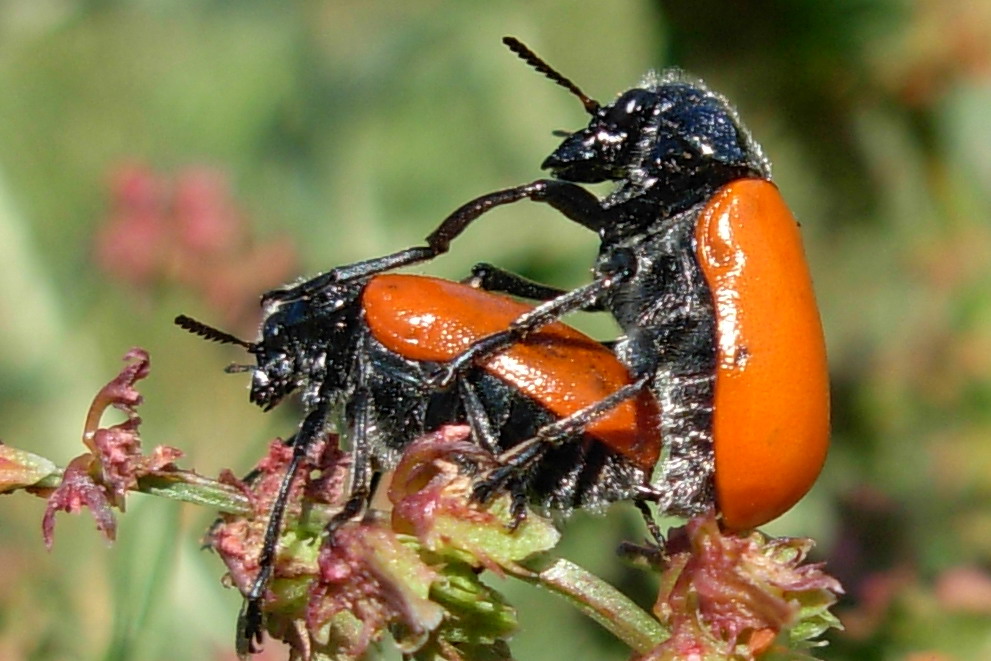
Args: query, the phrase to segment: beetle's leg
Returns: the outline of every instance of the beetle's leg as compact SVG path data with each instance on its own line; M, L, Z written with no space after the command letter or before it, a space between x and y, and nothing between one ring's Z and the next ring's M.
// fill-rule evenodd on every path
M619 285L634 274L635 258L622 251L616 251L615 264L600 268L603 273L593 282L544 303L514 320L506 330L491 334L474 343L467 349L440 368L428 378L433 387L442 387L452 382L456 375L478 360L511 346L539 327L555 321L569 312L594 306Z
M458 383L460 396L462 400L467 421L472 430L472 435L476 442L494 456L499 455L500 448L498 435L492 425L492 421L486 412L474 388L464 379L459 379ZM504 488L509 492L511 499L510 511L511 517L508 527L510 531L514 530L526 520L527 514L527 495L524 481L520 478L505 481L499 488ZM495 493L491 492L489 498Z
M244 596L245 600L238 618L236 644L237 653L243 655L252 654L259 650L255 644L261 642L263 633L264 619L262 608L262 601L273 573L279 537L289 495L300 465L313 441L320 436L326 423L327 409L325 405L321 405L309 413L300 425L292 443L293 452L272 506L263 541L259 562L259 570L249 590Z
M631 383L626 385L604 398L540 429L536 435L514 446L499 456L499 467L488 472L474 487L473 498L481 502L486 502L509 481L532 467L549 449L582 432L590 422L611 410L621 403L637 395L649 382L649 376L644 376Z
M525 482L521 479L514 479L507 485L511 498L510 512L511 516L510 522L508 527L510 532L514 531L527 519L527 504L528 500L525 488Z
M658 549L663 549L665 542L664 536L653 515L644 500L637 499L633 501L643 519L648 531L652 537L654 542Z
M351 478L347 500L340 511L333 516L325 527L328 543L333 544L334 533L340 526L361 513L366 506L371 494L370 457L370 448L369 431L372 426L371 414L373 403L371 395L365 387L359 386L348 403L346 418L350 421L351 435Z
M488 263L478 263L471 269L471 276L462 280L464 284L487 291L506 293L521 298L539 301L548 301L565 295L569 291L537 283L519 275ZM582 308L583 311L598 312L605 309L600 301L594 301Z
M579 309L597 299L615 286L612 278L605 277L542 304L514 320L506 330L491 334L475 342L467 349L433 373L428 379L433 387L445 387L459 374L476 361L506 348L522 339L530 332L557 319L567 313Z
M442 245L446 248L452 240L462 233L470 223L493 208L525 199L546 203L560 212L569 219L593 231L597 232L611 222L612 214L603 208L599 199L583 188L572 183L548 179L540 179L530 183L481 196L461 206L446 218L427 238L428 245L433 246Z
M507 293L524 299L544 301L550 300L566 294L567 290L541 284L509 271L488 263L477 263L472 267L470 276L464 278L461 282L474 288L486 291Z
M545 179L541 179L524 185L498 191L479 197L461 206L448 216L426 239L427 246L414 247L385 256L338 267L296 286L267 292L262 298L263 304L309 297L336 283L368 277L378 273L429 260L447 252L451 242L457 237L475 220L493 208L526 199L547 203L571 220L596 232L608 223L609 213L602 208L598 198L579 186L571 183Z
M394 269L430 260L446 252L447 246L421 246L410 248L388 255L335 268L299 284L286 288L271 290L262 295L262 306L275 302L286 302L311 297L336 284L366 277Z
M473 439L485 450L494 456L500 454L500 447L498 435L493 428L492 422L488 415L473 386L467 382L467 379L458 379L458 386L459 395L464 409L466 420L470 428Z

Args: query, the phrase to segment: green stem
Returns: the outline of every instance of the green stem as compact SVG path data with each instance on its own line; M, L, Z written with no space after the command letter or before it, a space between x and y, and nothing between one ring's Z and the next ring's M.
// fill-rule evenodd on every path
M240 515L247 515L253 511L248 497L236 487L216 481L188 471L178 471L173 474L148 475L139 478L136 491L183 502L211 507L225 513Z
M645 654L669 637L669 633L658 621L615 588L574 563L543 553L533 558L517 569L505 566L507 573L522 581L542 587L561 596L579 610L593 619L639 654ZM207 478L191 471L175 470L140 477L135 491L179 501L210 507L228 513L240 515L249 514L252 510L248 497L236 487ZM57 468L36 482L30 489L57 487L60 482L63 469Z
M614 587L581 567L564 559L542 555L527 562L527 568L533 572L510 572L515 577L526 582L543 587L563 597L582 612L596 621L639 654L645 654L668 638L670 634L658 621Z
M211 507L225 513L240 515L246 515L252 512L251 504L247 496L237 488L186 470L177 470L141 476L134 491L178 501ZM37 490L54 489L60 485L64 468L58 467L34 483L23 487L33 491Z

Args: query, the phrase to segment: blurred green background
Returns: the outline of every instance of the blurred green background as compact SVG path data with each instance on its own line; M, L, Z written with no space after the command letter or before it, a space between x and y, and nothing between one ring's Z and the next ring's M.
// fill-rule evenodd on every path
M244 376L226 376L221 368L244 354L198 340L171 325L179 311L253 336L259 292L286 280L417 243L453 208L476 195L535 178L540 161L558 143L551 130L579 128L586 121L579 102L520 63L498 41L515 34L594 97L606 100L631 86L647 68L681 65L733 99L774 163L776 180L802 224L826 326L834 383L834 442L823 478L799 507L765 529L777 535L809 535L849 593L837 610L848 628L817 654L826 659L991 659L991 29L989 0L847 0L462 2L354 0L281 2L3 0L0 4L0 439L64 463L81 451L79 434L89 401L134 344L150 350L153 375L142 384L145 445L172 444L187 452L184 464L207 474L248 469L272 436L289 434L299 415L290 405L265 415L247 402ZM198 544L212 514L200 509L133 495L114 547L107 548L88 517L59 517L54 551L45 553L39 532L44 501L19 493L4 499L0 515L0 659L230 659L238 594L220 586L221 564ZM564 287L585 283L595 238L541 206L524 203L490 214L425 271L457 278L482 259ZM512 587L524 627L513 646L519 659L623 659L628 654L591 623L543 593ZM620 505L606 517L575 516L559 550L649 603L651 586L612 557L615 540L643 535L635 516ZM603 337L613 330L600 318L575 321ZM263 659L284 658L272 644Z

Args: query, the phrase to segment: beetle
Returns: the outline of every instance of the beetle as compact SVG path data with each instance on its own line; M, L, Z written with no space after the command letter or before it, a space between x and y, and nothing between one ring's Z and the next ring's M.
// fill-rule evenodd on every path
M427 379L437 365L449 361L480 338L504 328L532 306L470 286L429 277L391 274L329 286L315 297L271 305L257 342L249 342L182 315L176 318L178 326L215 342L238 344L255 356L256 365L234 365L228 371L251 371L250 400L267 411L298 390L306 413L292 441L293 454L270 514L257 574L239 619L239 649L250 652L262 629L261 601L270 578L287 498L299 465L311 445L341 412L353 463L347 502L330 524L330 530L361 512L369 495L373 475L395 466L403 449L419 437L446 424L468 423L475 442L497 457L497 467L478 480L478 500L487 500L505 488L512 494L514 527L523 519L527 500L550 512L566 513L575 508L599 508L613 501L639 499L661 454L657 405L651 393L634 382L625 366L603 345L560 322L545 325L520 342L460 372L446 387L435 388Z
M568 135L541 165L553 176L478 197L455 210L427 237L426 245L336 268L300 285L268 292L265 301L306 299L337 283L430 259L448 250L452 240L491 208L526 199L550 205L571 220L599 234L600 246L590 283L569 292L548 287L482 263L474 268L474 285L546 302L463 351L430 378L440 386L468 367L572 310L605 310L615 318L624 333L613 348L635 380L644 382L661 405L661 434L669 451L655 486L663 509L692 515L717 502L727 528L745 530L762 524L789 510L811 487L825 462L829 433L829 388L824 337L798 226L772 179L770 163L727 99L676 69L653 74L606 106L595 101L511 36L503 42L531 66L578 97L591 119L586 127ZM578 184L615 182L615 190L601 200Z

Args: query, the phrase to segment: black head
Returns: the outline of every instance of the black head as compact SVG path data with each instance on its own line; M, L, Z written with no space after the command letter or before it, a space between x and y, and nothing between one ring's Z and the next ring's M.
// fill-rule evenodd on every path
M573 84L511 38L507 44L528 63L578 96L591 118L587 127L570 135L541 165L558 179L580 183L618 182L620 188L605 204L612 205L636 198L654 200L667 212L682 210L709 197L715 189L736 179L748 176L770 179L770 165L728 101L710 90L700 81L690 79L678 70L669 70L658 76L651 74L638 87L621 94L613 104L604 106L590 99Z
M307 328L311 314L306 300L300 300L277 306L264 320L261 329L261 336L255 352L257 366L251 370L253 374L249 397L251 401L268 410L307 381L310 377L310 371L307 367L315 358L310 347L313 343Z
M235 344L245 347L256 358L256 365L230 365L227 372L252 372L249 400L268 411L296 389L303 388L304 404L310 406L315 398L323 397L328 388L332 390L339 388L350 366L348 358L353 352L353 326L359 314L356 303L360 289L348 288L342 292L332 289L313 299L301 299L274 306L263 321L260 339L256 342L247 342L184 316L176 317L176 325L212 341Z

